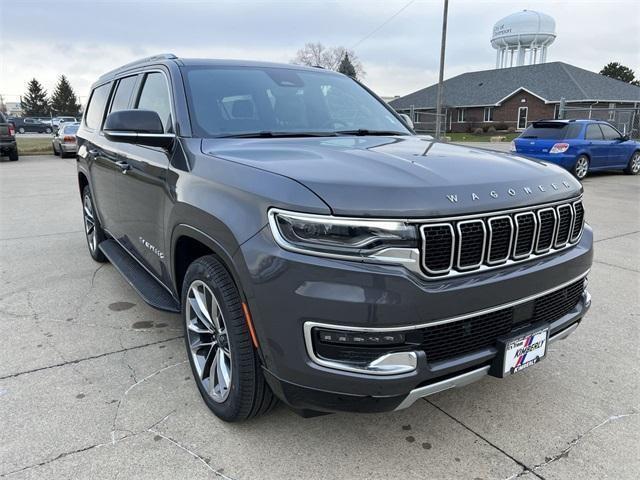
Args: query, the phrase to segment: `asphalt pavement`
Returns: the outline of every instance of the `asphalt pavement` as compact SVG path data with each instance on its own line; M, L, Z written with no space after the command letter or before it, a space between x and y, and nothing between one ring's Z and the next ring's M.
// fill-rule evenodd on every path
M17 162L0 161L0 477L15 479L185 479L516 479L635 479L640 469L640 334L640 178L613 173L590 176L584 182L587 220L595 229L595 263L589 276L593 307L578 330L566 340L552 345L547 358L536 366L505 380L487 378L478 383L420 400L407 410L385 414L339 414L303 419L281 405L268 415L242 424L225 424L208 412L198 393L187 362L180 317L150 309L111 265L92 262L83 235L75 160L46 156L24 156Z

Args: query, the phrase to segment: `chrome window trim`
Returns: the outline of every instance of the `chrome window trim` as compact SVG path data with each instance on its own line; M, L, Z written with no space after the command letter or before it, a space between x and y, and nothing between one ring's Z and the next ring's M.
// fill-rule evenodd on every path
M501 264L506 262L510 258L513 245L514 236L514 223L510 216L506 215L494 217L489 218L487 222L489 231L489 238L487 248L487 255L486 260L487 264L492 266ZM501 220L503 219L507 219L510 225L509 244L506 257L496 260L491 260L491 251L493 236L492 222L496 220Z
M557 219L556 237L553 246L555 248L561 248L569 243L573 230L574 220L575 218L572 206L569 204L560 205L556 208L558 221ZM561 218L561 209L565 208L569 209L570 220L568 234L565 241L561 243L558 243L558 236L560 232Z
M573 212L574 220L574 227L575 225L575 220L577 217L577 213L575 207L579 203L582 207L582 222L579 231L578 235L574 240L573 229L571 233L569 243L572 244L578 243L580 240L584 231L585 219L586 216L582 199L581 196L578 200L571 202Z
M535 246L534 252L537 254L545 253L550 251L554 244L556 233L557 224L558 224L557 218L557 214L555 208L543 208L536 212L538 223L538 229ZM551 239L547 248L539 249L540 240L540 236L542 232L542 224L541 213L549 211L553 214L553 219L554 223L552 228L552 232Z
M450 272L453 267L453 263L455 250L455 232L452 223L437 223L420 226L420 233L422 242L421 249L421 257L422 259L421 263L424 270L428 273L434 275L441 275ZM431 227L439 227L444 226L449 228L451 235L451 252L449 261L449 265L446 269L434 270L431 269L426 266L425 257L424 253L426 252L426 237L424 230Z
M390 327L364 327L340 325L314 321L308 321L303 324L303 332L307 353L312 361L317 364L326 367L348 371L356 371L360 373L372 373L335 361L325 360L316 356L313 347L313 343L312 332L313 328L320 328L334 330L340 330L358 332L379 333L417 330L455 322L478 316L484 315L532 301L538 298L552 293L585 278L589 274L590 268L582 274L554 287L532 295L510 302L456 316L430 322L406 326Z
M484 259L486 251L487 230L483 219L471 219L473 220L468 220L457 222L456 227L459 236L456 267L460 271L464 271L473 270L479 267L484 263ZM480 223L483 230L483 234L482 249L479 262L473 265L460 266L460 262L461 256L463 235L460 226L463 225L472 224L474 223Z
M515 245L513 249L513 254L512 258L515 260L523 260L527 258L532 254L534 249L536 245L538 224L537 217L536 213L532 211L522 212L514 215L515 225ZM516 255L516 250L518 242L519 231L518 218L524 216L529 216L533 217L533 233L530 245L528 252L524 254Z

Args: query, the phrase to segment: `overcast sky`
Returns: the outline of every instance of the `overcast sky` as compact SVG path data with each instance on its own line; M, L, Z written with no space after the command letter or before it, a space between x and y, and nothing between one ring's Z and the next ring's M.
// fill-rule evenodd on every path
M0 92L9 102L25 92L27 81L35 76L51 92L60 73L67 75L78 95L85 99L90 84L102 73L137 58L161 52L171 52L184 57L234 58L288 62L305 42L321 42L326 45L354 46L407 4L409 0L323 1L312 0L276 1L254 1L188 0L179 1L138 0L134 2L122 0L0 0ZM618 61L631 67L640 75L640 2L636 0L607 1L573 0L486 1L478 0L450 0L445 78L465 72L495 67L495 53L489 42L494 23L508 14L527 8L547 13L556 19L558 37L549 50L548 61L561 60L596 72L609 61ZM366 70L365 83L382 96L403 95L437 81L443 0L425 1L416 0L380 30L357 46L356 50Z

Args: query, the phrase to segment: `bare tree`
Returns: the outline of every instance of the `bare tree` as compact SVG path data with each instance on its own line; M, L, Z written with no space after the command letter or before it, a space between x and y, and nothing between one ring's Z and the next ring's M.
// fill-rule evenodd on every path
M4 99L2 95L0 95L0 112L1 112L5 114L7 113L6 103L5 105Z
M348 55L348 57L355 70L355 77L361 79L365 76L365 72L361 62L353 50L341 46L333 47L326 47L321 43L308 43L302 48L298 50L295 57L291 62L295 64L311 66L318 66L335 71L338 71L344 57Z

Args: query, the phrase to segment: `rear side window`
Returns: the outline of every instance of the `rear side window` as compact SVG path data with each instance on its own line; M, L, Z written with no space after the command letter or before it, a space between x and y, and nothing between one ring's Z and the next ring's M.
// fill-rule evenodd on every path
M114 112L127 109L136 83L137 76L134 75L120 79L116 88L111 107L110 112Z
M605 140L616 140L620 138L621 136L619 132L609 125L605 124L600 124Z
M169 132L171 123L171 112L169 92L164 74L157 72L147 74L138 100L137 109L156 111L159 115L164 127L164 132Z
M599 125L595 124L591 124L587 126L585 135L585 139L588 140L603 140L602 130L601 132Z
M111 83L107 83L94 89L88 106L85 118L85 123L89 128L98 129L101 127L105 108L110 91Z

